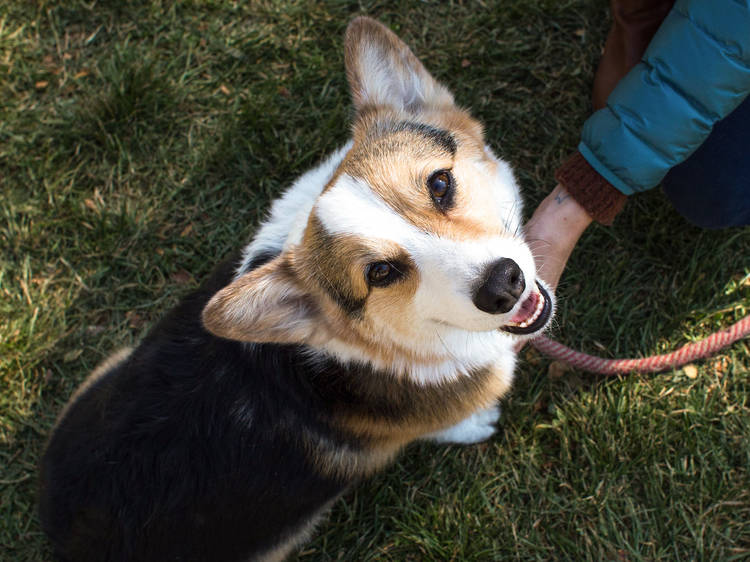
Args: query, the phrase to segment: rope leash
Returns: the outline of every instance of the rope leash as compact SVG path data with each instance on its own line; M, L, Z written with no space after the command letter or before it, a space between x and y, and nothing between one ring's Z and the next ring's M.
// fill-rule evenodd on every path
M651 373L679 367L698 359L706 358L737 341L750 335L750 314L726 329L715 333L699 341L687 344L675 351L670 353L641 358L619 359L607 359L586 354L572 349L544 336L540 336L531 342L534 347L544 354L554 359L564 362L578 369L590 372L608 375L623 374L632 372Z

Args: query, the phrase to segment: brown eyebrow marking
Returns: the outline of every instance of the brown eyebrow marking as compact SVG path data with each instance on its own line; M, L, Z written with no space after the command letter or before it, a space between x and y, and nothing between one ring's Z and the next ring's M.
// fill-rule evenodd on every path
M330 234L317 216L312 214L303 242L297 253L296 266L304 271L304 276L315 283L351 320L361 319L363 310L371 295L371 288L366 279L365 269L368 264L381 261L388 262L398 273L398 277L388 287L400 285L411 287L416 280L415 265L406 251L397 244L386 240L368 239L352 234ZM392 296L395 290L389 288L386 293Z
M409 131L420 135L431 141L439 146L454 157L457 151L457 144L455 139L451 133L445 130L422 123L416 123L408 121L401 121L394 126L390 131L394 132Z
M369 293L363 278L357 287L352 286L348 276L349 272L341 265L355 262L356 249L346 244L337 244L336 238L327 232L316 215L311 215L310 220L310 226L305 237L305 247L309 252L309 256L316 256L308 262L310 273L331 299L335 302L351 317L358 317L361 313Z

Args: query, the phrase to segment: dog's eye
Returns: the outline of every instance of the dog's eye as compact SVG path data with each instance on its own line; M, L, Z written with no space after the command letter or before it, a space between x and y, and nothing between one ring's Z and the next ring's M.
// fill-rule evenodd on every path
M450 187L450 177L447 171L442 170L434 173L428 178L428 186L433 196L440 199L446 195Z
M427 181L427 185L433 200L441 210L446 210L451 203L453 191L453 178L449 170L438 170L430 175Z
M380 287L386 286L397 280L401 276L401 272L393 265L387 262L382 261L373 263L367 266L366 271L368 282L371 286Z

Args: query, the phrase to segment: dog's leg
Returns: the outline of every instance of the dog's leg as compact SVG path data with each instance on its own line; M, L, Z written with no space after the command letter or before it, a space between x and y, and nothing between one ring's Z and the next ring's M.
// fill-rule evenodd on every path
M479 410L455 425L443 430L425 435L422 439L431 440L440 443L472 444L486 440L496 432L496 424L500 418L501 410L499 405L495 405L487 409Z

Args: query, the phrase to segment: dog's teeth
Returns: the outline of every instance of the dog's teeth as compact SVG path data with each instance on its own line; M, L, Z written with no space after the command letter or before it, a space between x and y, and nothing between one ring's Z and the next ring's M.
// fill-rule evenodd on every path
M521 326L525 328L534 323L540 316L544 307L544 298L540 296L537 302L536 307L533 313Z
M533 314L531 319L528 321L532 322L536 320L540 315L543 309L544 305L544 299L539 297L536 308Z
M531 315L524 320L520 322L510 322L506 325L510 326L514 326L522 329L527 328L533 324L539 319L541 315L545 305L545 301L544 297L540 294L538 299L534 310Z

